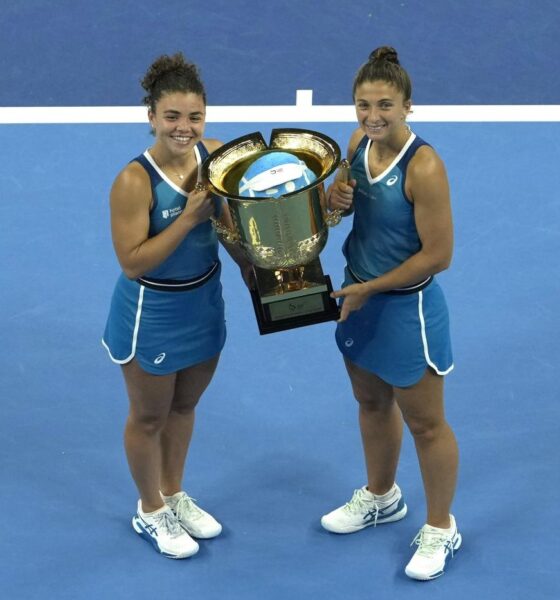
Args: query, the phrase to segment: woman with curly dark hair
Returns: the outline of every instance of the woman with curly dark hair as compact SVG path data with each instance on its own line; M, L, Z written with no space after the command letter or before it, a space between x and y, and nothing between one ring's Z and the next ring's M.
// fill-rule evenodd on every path
M121 365L129 397L130 408L125 430L125 448L131 473L141 496L132 523L135 531L152 544L157 551L170 558L185 558L198 552L198 544L193 538L210 538L218 535L222 528L214 518L196 505L182 488L183 470L195 420L195 407L212 378L226 337L217 236L210 220L213 216L231 228L227 206L199 186L201 164L206 156L222 144L215 139L203 139L206 109L206 95L196 66L177 53L171 56L161 56L150 67L142 82L147 94L144 100L155 139L152 146L133 160L119 173L112 187L110 202L113 245L123 271L115 287L103 341L113 361ZM246 276L249 266L241 258L235 257Z
M329 190L329 207L347 212L354 208L354 223L343 249L347 263L343 288L332 295L343 300L336 337L359 407L359 419L367 472L367 485L355 491L351 500L322 518L322 526L335 533L352 533L368 526L399 521L408 511L399 487L395 482L404 421L413 435L422 474L427 504L427 520L414 541L418 548L404 571L414 579L432 579L443 574L446 562L461 545L461 537L450 509L456 485L458 453L455 437L445 418L443 395L444 377L453 367L448 314L444 295L433 275L448 268L452 257L453 235L449 188L444 165L433 148L412 132L405 121L411 107L411 83L393 48L385 47L375 49L355 77L353 95L359 127L350 138L348 155L353 179L348 184L338 180Z

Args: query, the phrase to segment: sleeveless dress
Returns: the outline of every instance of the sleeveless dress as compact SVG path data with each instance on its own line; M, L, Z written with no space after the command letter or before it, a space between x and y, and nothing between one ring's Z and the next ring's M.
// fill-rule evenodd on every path
M448 310L443 292L434 276L409 287L371 296L361 309L351 313L346 321L338 324L335 335L337 344L343 355L356 365L376 375L389 384L398 387L408 387L420 381L428 366L439 375L445 375L453 369ZM342 247L347 262L343 286L370 280L392 270L421 249L421 242L415 225L413 205L405 196L406 167L418 149L427 143L412 133L391 165L376 178L369 173L368 154L372 142L364 135L351 161L352 176L357 182L354 193L354 208L353 227Z
M210 359L221 351L225 342L226 334L217 237L210 220L196 226L184 239L170 256L157 267L136 280L131 280L121 273L114 290L102 342L114 363L124 364L135 358L144 370L153 374L169 374ZM135 159L147 172L151 181L153 204L150 214L149 237L153 237L172 223L183 211L188 201L188 194L172 182L159 168L147 150ZM201 141L195 148L199 169L208 152ZM216 215L220 212L220 200L216 197Z

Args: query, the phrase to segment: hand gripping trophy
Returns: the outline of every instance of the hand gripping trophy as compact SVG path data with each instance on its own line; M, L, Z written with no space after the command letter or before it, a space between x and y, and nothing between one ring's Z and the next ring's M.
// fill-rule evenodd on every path
M336 302L329 296L333 289L329 276L324 274L318 256L326 244L329 226L340 222L340 211L327 212L324 182L340 164L340 150L336 142L323 134L303 129L273 129L269 146L260 133L256 132L234 140L216 150L205 161L202 167L202 179L212 192L227 199L235 230L226 230L214 220L217 230L229 242L238 244L255 269L256 288L251 293L260 333L264 334L337 319L339 312ZM338 176L348 178L348 164L344 161Z

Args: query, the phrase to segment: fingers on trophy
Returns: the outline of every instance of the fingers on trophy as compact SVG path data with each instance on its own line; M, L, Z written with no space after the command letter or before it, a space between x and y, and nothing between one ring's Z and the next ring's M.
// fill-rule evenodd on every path
M351 178L351 167L349 161L345 158L340 161L340 162L335 180L349 185ZM329 212L326 217L327 223L330 226L335 226L339 224L343 216L347 216L353 213L353 207L345 210L341 209L335 209Z

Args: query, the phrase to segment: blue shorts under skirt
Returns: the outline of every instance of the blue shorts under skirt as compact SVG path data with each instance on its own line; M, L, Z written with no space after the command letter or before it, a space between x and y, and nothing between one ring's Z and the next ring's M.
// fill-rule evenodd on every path
M224 346L226 335L222 290L219 271L203 285L194 289L182 291L161 291L148 288L121 275L117 282L113 295L109 314L102 342L114 363L125 364L135 358L143 369L149 373L162 375L172 373L207 360L218 354Z
M450 336L448 311L444 295L438 283L434 280L421 291L405 295L389 294L379 294L372 296L360 310L350 313L346 321L338 324L336 331L336 342L342 354L359 367L376 375L392 386L407 387L414 385L423 377L427 367L431 367L438 375L446 375L454 368ZM355 283L346 269L343 287Z

